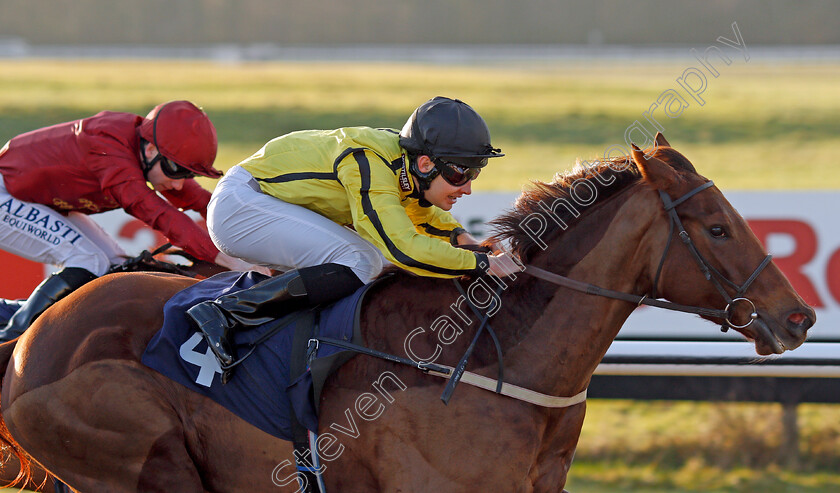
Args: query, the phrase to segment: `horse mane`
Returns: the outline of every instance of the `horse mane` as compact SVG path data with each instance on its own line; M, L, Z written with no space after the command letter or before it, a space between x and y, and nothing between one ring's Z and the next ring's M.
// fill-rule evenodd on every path
M511 209L489 222L494 232L488 242L508 241L512 252L527 263L539 247L533 236L523 226L534 214L545 215L551 212L556 220L546 221L548 229L541 236L542 240L550 241L560 236L596 206L605 202L641 179L641 173L630 156L621 156L593 162L580 163L571 171L556 174L551 182L532 181L517 199ZM655 153L656 157L672 166L675 170L696 173L692 164L681 154L669 147L660 147ZM595 190L595 196L591 203L582 206L576 203L574 187L579 186L581 181L587 182L587 190Z

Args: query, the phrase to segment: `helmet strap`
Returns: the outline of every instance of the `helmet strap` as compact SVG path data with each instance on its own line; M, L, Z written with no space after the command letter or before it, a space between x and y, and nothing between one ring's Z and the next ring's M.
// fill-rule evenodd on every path
M143 166L143 170L144 178L148 179L148 173L152 168L162 157L159 151L153 159L149 160L146 154L146 150L150 143L141 137L140 142L140 148L139 150L140 154L141 162Z
M408 154L409 166L409 171L416 179L418 185L414 192L410 194L411 197L419 199L419 206L426 208L432 206L432 205L424 196L425 191L429 189L431 183L440 173L437 167L433 165L432 169L424 173L419 169L418 160L418 155L412 154Z
M153 124L152 129L152 144L154 145L157 151L157 155L151 161L147 159L145 151L150 142L141 138L141 155L144 165L144 177L148 180L148 173L155 164L163 158L157 139L157 125L159 118L163 111L170 103L167 103L160 107L152 121Z

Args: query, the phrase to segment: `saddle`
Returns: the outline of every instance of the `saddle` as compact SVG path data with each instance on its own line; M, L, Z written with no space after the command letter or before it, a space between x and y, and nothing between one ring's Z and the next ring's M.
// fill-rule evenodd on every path
M364 286L350 296L330 305L292 313L247 331L239 331L234 338L242 357L235 378L223 386L220 379L222 370L200 333L193 328L185 314L188 308L200 302L248 288L265 278L256 273L224 272L195 284L176 294L164 305L164 325L151 339L141 359L142 363L186 387L215 401L246 421L277 438L293 442L296 423L309 431L318 432L318 404L323 386L328 376L357 353L334 345L318 344L314 337L324 337L353 344L361 344L359 321L361 303L372 284Z

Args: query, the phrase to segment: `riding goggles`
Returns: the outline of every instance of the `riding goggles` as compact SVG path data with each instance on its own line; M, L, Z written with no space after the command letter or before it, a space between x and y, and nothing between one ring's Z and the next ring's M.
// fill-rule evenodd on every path
M478 177L482 168L466 167L453 163L444 161L436 157L433 161L440 174L447 182L453 186L459 187Z
M161 171L168 177L172 179L180 179L195 178L196 173L184 167L179 165L165 157L159 154L161 166Z

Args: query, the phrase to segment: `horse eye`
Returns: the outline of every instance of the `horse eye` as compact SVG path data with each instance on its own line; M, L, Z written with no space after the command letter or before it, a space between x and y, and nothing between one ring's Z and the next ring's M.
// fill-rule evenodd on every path
M713 226L709 229L709 232L713 238L724 238L728 236L726 230L721 226Z

